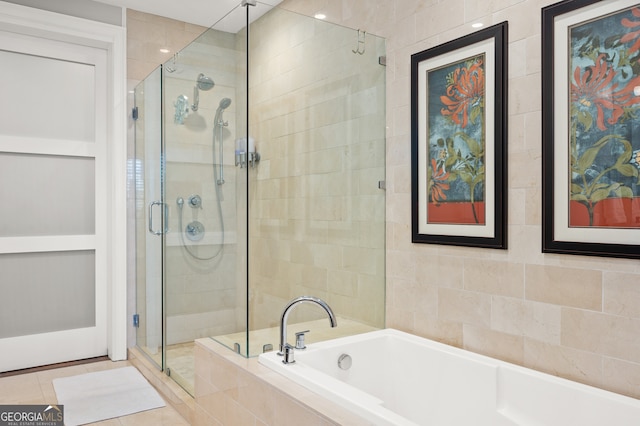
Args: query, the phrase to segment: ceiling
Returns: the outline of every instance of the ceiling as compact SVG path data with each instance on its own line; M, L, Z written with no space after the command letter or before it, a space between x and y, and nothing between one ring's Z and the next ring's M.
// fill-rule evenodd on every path
M240 5L241 0L93 0L95 1L108 4L166 17L177 20L207 27L210 27L219 21L235 8ZM262 6L267 5L275 6L283 0L260 0L255 14L251 13L254 20L271 8ZM245 25L241 22L231 26L240 29ZM242 16L238 14L231 14L235 16Z

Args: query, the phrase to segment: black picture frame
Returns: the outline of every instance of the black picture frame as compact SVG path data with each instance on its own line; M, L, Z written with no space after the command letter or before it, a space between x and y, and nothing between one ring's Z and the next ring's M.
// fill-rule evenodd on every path
M507 249L507 138L508 22L503 22L418 53L411 55L411 120L412 242L434 244L503 249ZM480 116L472 109L479 104L472 99L462 99L469 105L451 104L456 97L449 81L466 81L477 75L479 62L484 62L481 78L485 82L481 92L483 129L479 133L477 124ZM479 182L482 186L482 210L476 208L475 196ZM448 198L444 188L448 191L454 186L460 189ZM445 89L437 78L447 72ZM438 97L443 100L442 110L437 111ZM465 95L466 89L455 93ZM471 123L477 128L465 127Z
M634 138L634 130L640 129L627 115L631 109L640 113L640 98L619 97L629 84L640 84L640 76L628 72L620 57L628 54L635 39L635 27L627 27L621 22L630 16L640 24L640 17L634 16L632 8L640 15L640 6L629 1L565 0L542 9L542 134L543 138L542 191L542 252L551 253L640 259L640 196L636 196L640 190L640 134ZM628 61L640 60L640 54L632 53ZM608 98L593 90L596 86L600 90L609 92ZM624 74L625 81L618 82L616 74ZM596 47L587 56L584 49ZM631 209L631 216L627 217L628 204ZM598 31L600 25L609 29ZM634 166L634 154L638 157Z

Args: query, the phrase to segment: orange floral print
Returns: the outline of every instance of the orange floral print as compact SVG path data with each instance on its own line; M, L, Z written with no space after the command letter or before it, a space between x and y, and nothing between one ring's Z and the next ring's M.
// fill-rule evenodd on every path
M485 92L485 78L482 60L478 60L467 67L458 68L451 74L451 82L447 85L446 96L441 96L441 100L446 107L441 109L441 114L452 119L457 124L464 128L466 127L469 121L470 110L474 107L482 103Z
M577 67L574 71L574 81L571 85L571 101L577 103L580 108L590 109L595 106L597 115L596 119L597 127L601 130L606 130L604 109L611 111L611 115L607 121L609 125L617 124L618 120L624 113L624 108L640 103L640 97L633 96L634 87L640 85L640 76L637 76L626 84L622 89L618 90L618 83L611 84L617 72L605 59L606 54L600 54L597 58L595 64L584 68L584 73L581 67Z
M439 202L448 199L444 191L450 189L450 185L446 182L449 177L450 173L446 171L445 166L438 167L438 165L435 159L431 159L432 171L432 178L429 183L432 202Z
M632 31L624 35L620 40L622 43L626 43L630 41L635 40L634 44L629 48L629 54L633 53L640 49L640 38L637 36L640 35L640 29L635 30L637 31ZM621 21L622 25L628 28L635 28L640 26L640 21L633 21L627 18L623 18ZM636 7L630 10L635 18L640 18L640 8Z

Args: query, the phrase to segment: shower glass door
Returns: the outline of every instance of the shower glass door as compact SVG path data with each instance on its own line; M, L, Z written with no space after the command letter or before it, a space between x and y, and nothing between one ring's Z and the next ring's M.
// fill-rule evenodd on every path
M136 244L137 273L136 298L136 316L133 324L137 326L137 346L147 354L157 365L159 369L163 369L163 319L162 315L163 301L162 287L163 267L163 245L164 215L165 211L162 199L163 166L162 145L161 99L162 68L158 68L135 88L135 104L133 112L135 127L135 184Z
M250 167L236 152L237 147L247 145L246 117L247 79L246 30L247 8L238 6L219 23L205 32L142 82L135 91L136 166L137 310L137 346L164 371L187 391L193 395L194 377L194 339L238 333L242 335L239 342L234 337L229 346L246 354L247 304L247 176Z

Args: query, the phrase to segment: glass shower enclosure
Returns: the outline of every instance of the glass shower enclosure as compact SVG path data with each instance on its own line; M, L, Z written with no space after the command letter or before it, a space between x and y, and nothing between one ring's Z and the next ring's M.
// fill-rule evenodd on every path
M282 309L294 296L311 295L326 300L338 317L338 327L332 330L320 310L308 305L290 315L291 333L310 328L308 342L384 327L385 155L385 40L367 33L363 41L361 32L257 2L256 6L238 6L139 84L135 91L135 129L137 346L162 369L193 395L194 370L193 347L195 338L211 338L244 356L253 356L279 346L278 328Z

